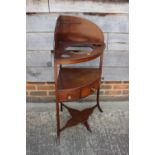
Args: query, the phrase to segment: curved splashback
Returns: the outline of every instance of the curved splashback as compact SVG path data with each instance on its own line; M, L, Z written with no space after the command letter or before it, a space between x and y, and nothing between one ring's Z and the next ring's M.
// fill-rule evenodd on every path
M89 60L97 57L101 55L103 51L104 45L104 38L103 33L98 26L91 22L85 19L79 18L81 17L67 16L60 16L57 20L57 22L55 30L55 57L58 61L59 58L59 63L76 63ZM78 47L80 48L79 52L78 50L65 51L69 47ZM85 49L88 48L93 49L89 51Z
M85 43L89 42L96 43L103 43L104 41L103 33L102 32L98 27L98 26L91 22L85 19L79 18L81 17L65 16L59 16L59 18L58 18L55 30L55 37L59 40L57 41L68 42L76 42Z

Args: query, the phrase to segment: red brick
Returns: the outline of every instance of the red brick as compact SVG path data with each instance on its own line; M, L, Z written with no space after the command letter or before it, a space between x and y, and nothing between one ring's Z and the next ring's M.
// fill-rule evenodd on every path
M26 84L26 89L29 90L35 90L36 88L34 84Z
M55 86L53 82L27 82L26 87L27 89L26 94L27 98L38 98L38 100L43 99L55 97L54 95L55 93ZM129 82L127 81L105 81L101 83L100 92L100 96L115 97L117 97L128 96L129 92L128 87L129 89ZM96 97L95 94L94 97Z
M52 90L54 88L52 86L48 85L37 85L37 89L40 90Z
M105 91L104 95L105 94L106 95L113 96L117 95L115 96L120 95L121 95L121 91L117 91L111 90L112 91L108 90L110 91Z
M26 90L26 96L30 95L29 94L28 90L27 92Z
M122 92L124 95L128 95L129 94L129 90L124 90Z
M113 89L128 89L130 87L126 84L119 84L121 85L117 84L119 85L115 85L114 84Z
M110 85L102 84L101 87L101 89L112 89L112 85Z

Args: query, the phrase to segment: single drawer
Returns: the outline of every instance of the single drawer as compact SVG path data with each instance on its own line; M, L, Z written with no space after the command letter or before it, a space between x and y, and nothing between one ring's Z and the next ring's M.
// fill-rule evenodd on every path
M89 85L82 88L81 91L81 97L84 98L82 97L87 97L89 95L93 93L98 89L100 84L100 80L98 80L94 82Z
M75 89L71 91L66 90L68 91L61 91L57 93L58 100L61 102L66 101L72 101L80 99L80 90L78 89L79 90Z

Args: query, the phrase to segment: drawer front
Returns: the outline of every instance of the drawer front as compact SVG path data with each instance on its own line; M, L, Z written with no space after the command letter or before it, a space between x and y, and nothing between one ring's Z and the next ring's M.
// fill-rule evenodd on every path
M84 88L81 89L81 95L82 99L84 97L86 97L91 94L95 92L97 92L95 91L99 88L100 82L100 80L98 80L93 83L89 85L84 87Z
M80 90L75 90L71 91L68 91L58 92L57 96L58 94L58 99L60 102L63 101L61 102L66 101L72 101L80 99Z
M100 80L98 80L82 88L75 89L71 91L61 91L57 93L57 97L59 101L59 102L68 101L72 101L79 100L81 98L87 97L89 95L95 92L97 92L95 91L99 88L100 82Z

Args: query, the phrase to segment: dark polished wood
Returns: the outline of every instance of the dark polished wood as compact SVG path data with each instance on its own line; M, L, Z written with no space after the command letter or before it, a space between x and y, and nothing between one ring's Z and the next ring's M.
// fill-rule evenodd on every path
M57 89L58 87L57 97L60 102L63 101L74 101L87 96L93 93L99 88L100 82L100 70L97 68L63 68L59 70L58 82Z
M78 17L70 16L59 16L56 26L55 31L55 44L54 67L55 88L56 102L56 108L57 130L57 135L58 141L60 136L60 132L64 130L65 128L73 126L82 123L90 132L91 130L87 121L89 117L89 115L93 112L94 108L98 107L99 111L102 112L102 110L99 104L99 96L101 76L102 72L103 52L105 47L104 40L103 32L93 23L87 20ZM96 105L90 108L85 109L82 111L67 107L63 102L75 101L88 96L96 91L97 93L96 101L97 101ZM89 68L83 67L79 68L62 66L65 64L74 64L88 61L96 59L96 58L100 57L99 67L95 68ZM60 128L60 124L59 105L61 111L63 111L63 107L67 108L69 112L72 117L66 124L63 128Z
M71 108L63 104L61 105L64 106L69 112L71 116L71 119L68 120L64 127L63 127L59 130L62 131L67 128L70 127L72 127L80 123L82 123L87 129L87 130L91 132L91 130L88 123L88 119L90 115L91 115L93 111L96 107L98 105L93 106L93 107L82 110L79 110Z

